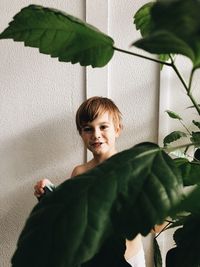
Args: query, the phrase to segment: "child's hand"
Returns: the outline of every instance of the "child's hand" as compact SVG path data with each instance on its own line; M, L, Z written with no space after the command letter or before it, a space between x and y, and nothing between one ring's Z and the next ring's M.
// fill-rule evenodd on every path
M43 179L39 181L38 181L36 185L34 187L34 195L38 198L40 198L44 193L44 187L47 185L52 185L51 181L47 179Z

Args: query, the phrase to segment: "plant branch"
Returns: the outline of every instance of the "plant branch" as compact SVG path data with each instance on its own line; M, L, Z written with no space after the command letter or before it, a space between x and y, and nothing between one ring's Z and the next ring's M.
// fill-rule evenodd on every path
M188 88L184 80L179 71L174 63L174 61L170 55L171 63L171 65L177 75L185 89L186 89L186 90L188 94Z
M189 135L193 135L192 134L186 126L180 119L179 121L181 124L189 134Z
M167 227L171 224L173 223L170 221L165 220L167 221L165 222L168 222L162 229L155 237L155 239L164 231L165 231Z
M184 80L179 71L175 65L173 59L171 55L169 55L171 60L171 63L160 60L159 60L149 57L139 54L125 50L118 48L113 46L113 49L120 52L135 56L149 60L157 63L172 67L184 87L186 91L188 96L196 109L199 115L200 115L200 108L197 103L195 99L193 97L191 93L191 89L192 81L195 69L195 68L192 69L189 82L189 86L187 86Z
M115 47L113 47L114 50L124 53L135 56L146 59L152 61L156 62L157 63L169 66L173 67L172 66L172 64L164 61L159 60L145 56L143 56L143 55L132 52L125 50Z
M196 69L197 68L192 68L190 76L188 88L188 91L190 94L191 90L192 82L194 73Z
M196 109L199 115L200 115L200 108L191 93L191 88L193 76L195 69L196 68L193 68L190 75L189 86L187 86L183 78L178 70L175 65L173 60L171 56L170 57L171 61L171 65L181 82L184 87L186 91L188 96Z
M195 108L199 115L200 115L200 108L198 104L191 93L192 92L188 92L187 94L191 100Z

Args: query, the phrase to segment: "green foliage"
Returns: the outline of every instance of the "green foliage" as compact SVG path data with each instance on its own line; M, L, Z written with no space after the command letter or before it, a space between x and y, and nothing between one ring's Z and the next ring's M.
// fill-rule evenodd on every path
M173 160L160 148L156 144L145 143L114 156L103 164L87 173L61 184L54 193L43 200L32 211L20 236L17 249L12 259L13 267L46 267L59 267L63 266L72 267L82 266L87 267L114 266L124 254L124 238L132 239L139 233L146 235L155 224L160 224L169 214L178 219L175 224L184 226L175 232L174 236L177 246L175 250L176 267L198 267L200 263L198 244L200 238L198 226L199 222L200 207L199 203L200 191L199 186L183 199L183 186L194 185L199 185L199 149L195 151L193 162L184 159ZM84 66L101 67L108 63L116 50L144 58L144 56L114 47L113 39L92 26L72 16L58 10L32 5L21 10L7 28L0 35L0 39L11 39L24 42L25 46L37 47L41 53L48 54L64 62L79 63ZM160 57L160 61L153 58L145 58L164 64L173 68L198 114L200 115L200 107L192 96L191 89L193 75L195 70L200 67L200 0L160 0L146 4L134 15L134 23L143 36L141 40L136 41L134 45ZM187 133L180 131L174 131L164 138L165 150L170 143L188 135L192 143L186 145L185 156L189 145L200 146L200 132L192 132L184 125L180 116L174 112L167 110L170 118L179 120ZM188 84L186 84L174 63L172 54L181 54L191 59L193 66ZM178 213L186 211L190 214L181 219ZM193 124L200 130L200 122L193 120ZM158 253L157 266L162 266L161 258ZM37 255L42 255L39 261ZM159 246L154 244L157 251ZM186 261L185 255L189 256Z
M174 54L180 54L184 55L188 57L193 61L194 59L194 55L192 50L185 42L169 32L162 30L164 31L158 31L154 33L153 33L149 36L135 42L134 45L147 51L151 53L162 54L169 54L173 53Z
M174 160L174 161L181 172L181 175L183 180L184 186L188 186L198 184L200 184L200 174L199 176L200 170L200 166L199 162L191 162L189 161L185 158L178 158Z
M197 148L194 153L194 161L196 162L200 161L200 149L198 148Z
M160 54L172 54L172 53L185 55L191 59L195 68L200 68L200 35L199 37L200 25L199 17L200 9L200 2L197 0L177 0L175 1L163 0L155 2L151 8L150 17L149 19L151 27L148 28L149 30L148 34L143 38L135 42L134 45L147 51L151 53ZM144 11L146 8L144 5ZM140 9L140 15L142 12Z
M183 119L176 113L172 111L168 110L166 110L166 111L170 118L181 120Z
M200 132L192 132L192 134L191 141L195 143L197 143L197 147L199 147L200 139Z
M176 243L176 247L168 251L166 259L167 267L175 266L180 267L187 267L191 266L194 267L198 267L200 262L199 252L199 248L200 230L199 231L200 215L199 213L200 209L200 204L199 200L200 196L200 187L198 186L190 193L188 193L187 197L175 208L174 213L178 218L177 213L182 212L184 216L180 216L180 219L171 226L174 227L181 226L175 231L174 235L174 239ZM188 212L185 215L183 212Z
M154 2L149 2L140 8L136 13L134 17L134 21L137 30L140 30L142 36L148 36L151 32L153 28L153 23L151 15L151 9L154 4Z
M166 111L170 118L174 119L178 119L187 132L187 135L185 132L179 131L174 131L169 134L165 137L163 141L164 145L165 146L166 146L171 143L178 140L179 139L183 137L187 137L188 136L190 137L190 141L193 143L194 147L197 147L197 149L200 145L200 133L199 131L197 132L192 131L192 132L186 127L182 121L182 118L176 113L172 111L166 110L168 111ZM192 120L192 122L196 127L200 129L200 122L198 122L194 120ZM188 148L188 146L185 151L186 154ZM197 159L200 160L200 158Z
M196 185L192 191L193 192L188 193L187 197L176 207L178 211L185 211L191 213L189 214L198 215L199 217L200 205L200 201L199 203L200 195L200 187L198 184L197 187ZM187 218L184 220L187 221Z
M176 141L182 137L187 137L186 133L185 133L181 131L174 131L172 132L168 135L165 137L163 141L164 145L165 146L172 142Z
M151 30L152 31L154 27L154 23L152 19L151 12L152 7L154 6L155 2L150 2L146 4L139 9L134 16L134 23L136 27L137 30L140 30L141 35L144 37L146 37L151 34ZM169 55L167 54L159 54L159 59L163 61L167 61L169 59Z
M175 234L174 235L174 239L176 242L177 246L176 265L173 266L179 266L186 267L190 266L194 267L198 267L199 266L200 258L199 250L200 230L199 226L200 222L200 216L199 214L193 215L195 214L188 216L187 220L184 224L184 226L176 230Z
M83 66L91 65L93 67L104 67L112 57L114 52L113 45L114 41L109 37L94 27L72 16L57 10L34 5L31 5L21 10L15 17L13 21L10 23L9 27L2 32L0 36L0 39L12 38L15 41L24 41L25 46L38 47L41 53L48 54L54 57L58 57L59 61L75 63L79 62Z
M170 213L172 208L180 203L183 195L183 191L182 180L176 167L172 159L161 149L157 145L150 143L143 143L120 153L112 157L94 169L86 173L66 181L62 184L51 194L43 199L33 210L29 217L18 241L18 247L13 257L12 261L13 267L25 267L30 266L45 267L78 266L88 261L94 257L98 251L110 250L112 247L103 247L109 244L113 246L113 242L107 242L107 240L119 240L118 247L121 255L125 237L132 240L139 232L146 236L155 224L160 224ZM106 260L112 262L113 254L108 252ZM40 261L35 255L43 254ZM88 266L96 267L95 263Z
M200 129L200 122L198 122L194 120L191 122Z
M155 237L153 241L154 257L154 263L155 267L162 267L162 261L161 252L157 241Z

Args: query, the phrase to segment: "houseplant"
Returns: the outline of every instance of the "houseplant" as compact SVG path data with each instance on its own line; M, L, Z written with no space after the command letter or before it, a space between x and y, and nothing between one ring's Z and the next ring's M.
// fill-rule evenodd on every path
M80 265L91 266L92 262L88 262L100 250L108 261L109 255L105 252L111 248L105 248L104 241L108 239L112 240L116 235L115 248L119 255L123 250L122 241L125 237L131 239L139 232L146 235L155 224L160 223L168 216L180 219L175 223L185 225L176 232L175 237L179 251L176 261L178 262L176 266L198 266L200 262L198 256L198 229L189 228L193 225L198 225L199 215L199 206L197 200L200 194L198 188L188 195L184 194L184 185L198 184L199 162L190 162L186 159L173 160L166 153L178 148L159 147L155 144L143 143L114 157L98 168L91 171L89 175L82 175L82 178L63 183L54 194L36 206L30 216L18 242L18 248L13 259L13 266L34 266L34 258L38 250L44 250L46 256L51 255L51 261L58 266L76 266ZM6 30L0 35L0 39L11 38L17 41L22 41L28 46L39 47L41 53L49 54L53 57L58 57L60 61L75 63L79 62L82 66L104 67L110 60L114 52L118 51L141 57L169 66L174 70L181 82L198 114L200 115L199 105L191 94L192 81L195 70L200 67L199 38L200 23L197 21L200 8L199 0L181 0L171 1L164 0L147 4L138 11L135 17L136 27L141 30L143 38L133 44L152 53L161 54L160 59L150 58L115 47L112 38L100 32L92 26L59 11L34 5L25 8L15 16L14 20ZM105 195L105 185L101 182L109 173L111 177L107 185L109 197L114 183L120 188L112 197L107 199L110 206L105 205L101 211L103 197L101 196L96 206L90 207L91 211L98 210L95 214L95 226L99 223L106 226L98 230L95 236L88 232L87 222L83 225L82 231L88 234L83 237L77 228L73 231L65 225L68 217L59 221L56 216L61 217L59 212L63 212L61 203L65 203L65 209L68 210L68 203L73 201L78 189L83 195L78 207L70 214L73 225L77 219L81 220L81 210L87 207L89 198L96 199L91 193L100 188ZM173 54L182 54L190 58L193 63L189 84L186 84L174 62ZM67 240L61 236L66 232L75 249L68 250L67 257L62 256L67 252L60 249L68 246ZM192 134L191 142L183 146L199 145L199 132ZM54 237L53 241L48 238L52 237L55 218L60 230ZM182 134L174 133L168 137L166 144L179 138ZM189 249L184 240L192 236L193 249ZM46 222L46 216L51 219L50 227L45 232L43 226ZM86 252L84 248L84 241L89 238L90 245ZM36 265L44 266L51 264L45 259ZM43 238L39 238L42 234L48 239L48 245L44 245ZM180 218L179 212L187 210L187 214ZM148 206L149 210L145 209L150 197L152 205ZM187 252L191 256L186 259L181 256ZM139 200L141 207L139 211L136 207ZM124 162L117 169L116 165L120 162ZM79 247L79 256L77 259L76 251ZM79 244L73 244L74 240L79 240ZM40 229L36 226L38 221L41 225ZM109 218L106 223L102 223L105 218ZM178 115L169 112L171 117ZM140 220L143 215L146 221ZM134 213L132 218L130 215L130 211ZM40 246L36 246L40 240ZM100 256L99 261L104 259ZM157 214L154 207L158 209ZM112 169L112 174L108 171ZM130 223L134 219L134 224Z

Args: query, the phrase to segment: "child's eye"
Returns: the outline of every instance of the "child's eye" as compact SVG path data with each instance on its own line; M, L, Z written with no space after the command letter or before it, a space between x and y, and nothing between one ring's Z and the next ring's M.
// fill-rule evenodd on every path
M91 132L92 130L92 128L90 127L84 127L81 129L85 132Z
M99 129L104 130L108 128L108 126L107 125L103 125L99 127L101 128Z

